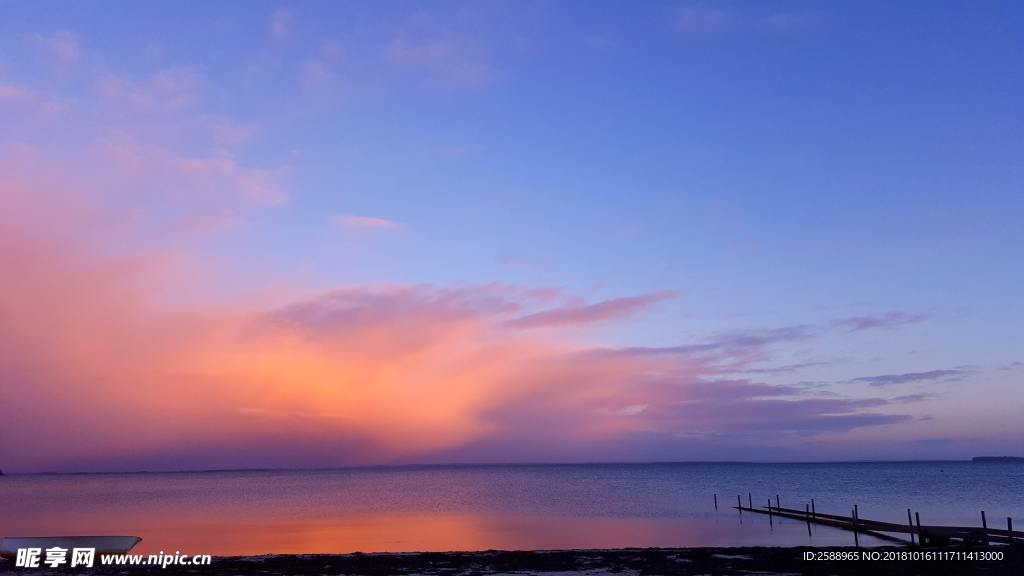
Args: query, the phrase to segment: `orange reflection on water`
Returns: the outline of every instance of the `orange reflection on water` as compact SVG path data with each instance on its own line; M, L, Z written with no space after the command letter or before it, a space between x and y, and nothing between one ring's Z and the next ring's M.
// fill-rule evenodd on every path
M69 534L134 534L144 538L135 551L143 553L174 552L225 555L253 555L271 553L315 553L386 552L515 549L609 548L631 546L679 546L701 541L707 528L673 519L447 515L425 516L353 516L309 519L303 518L201 519L191 514L120 519L114 523L98 517L65 518L57 530L43 526L29 528L32 535Z
M332 518L311 520L287 519L251 524L233 522L180 525L164 521L147 527L140 551L147 552L174 549L224 555L247 555L267 553L312 553L387 552L512 549L607 548L630 546L680 546L695 538L702 528L669 519L465 516L377 516Z

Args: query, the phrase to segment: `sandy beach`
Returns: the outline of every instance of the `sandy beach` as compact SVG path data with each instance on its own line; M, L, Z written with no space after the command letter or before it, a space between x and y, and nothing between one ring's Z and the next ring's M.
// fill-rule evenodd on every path
M481 575L538 575L555 576L584 575L694 575L711 574L778 575L791 574L814 575L852 575L869 573L874 576L903 575L1017 575L1024 569L1024 550L1018 547L992 548L1003 553L1003 561L982 561L962 559L902 560L804 560L805 552L820 553L824 549L805 547L752 547L748 548L631 548L611 550L505 551L316 555L276 555L214 558L211 565L194 567L98 567L83 569L79 573L101 575L128 574L163 574L276 575L295 574L383 576L388 575L474 576ZM0 561L0 574L68 574L70 570L15 569L10 562ZM851 548L827 548L831 552L860 553L875 552L928 551L923 549L893 547L865 549ZM932 549L949 552L955 549Z

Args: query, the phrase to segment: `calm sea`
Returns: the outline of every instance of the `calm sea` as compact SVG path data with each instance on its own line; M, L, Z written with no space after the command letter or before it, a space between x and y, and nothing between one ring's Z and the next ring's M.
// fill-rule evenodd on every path
M980 525L980 510L986 510L990 524L1004 526L1008 515L1024 526L1024 463L916 462L911 463L566 465L456 466L334 470L62 475L12 475L0 477L0 535L129 534L144 537L138 551L227 554L627 547L841 545L852 544L852 534L819 526L809 535L805 523L776 519L772 527L765 516L738 513L730 507L750 491L757 506L780 494L782 505L801 509L813 497L819 512L847 514L856 503L863 518L905 522L907 507L920 512L923 523ZM862 536L862 544L878 544ZM717 492L719 510L712 505Z

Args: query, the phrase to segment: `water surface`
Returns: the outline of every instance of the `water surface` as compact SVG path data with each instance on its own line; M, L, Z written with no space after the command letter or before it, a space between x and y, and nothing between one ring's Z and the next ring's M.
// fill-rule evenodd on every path
M456 466L327 470L65 475L17 475L0 477L0 535L129 534L143 536L139 551L226 554L588 548L637 546L852 545L851 533L815 526L810 536L803 522L776 519L772 527L765 516L737 513L731 506L751 492L756 506L779 494L784 506L801 509L813 497L819 512L847 514L856 503L863 518L905 522L907 507L920 511L923 523L978 525L984 508L992 525L1004 526L1007 515L1024 524L1024 463L916 462L906 463L786 464L705 464ZM719 510L713 508L714 493L718 494ZM863 536L861 544L879 544Z

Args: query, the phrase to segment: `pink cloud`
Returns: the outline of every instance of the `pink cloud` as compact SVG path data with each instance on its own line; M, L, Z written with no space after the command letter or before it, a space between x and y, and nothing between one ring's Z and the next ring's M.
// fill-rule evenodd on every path
M345 214L334 217L334 224L341 229L345 231L393 230L401 226L399 222L378 217L362 216Z
M230 457L236 466L373 464L468 454L490 459L571 456L639 445L662 454L682 437L742 436L752 420L761 436L827 433L901 422L904 417L866 410L886 405L881 401L806 398L802 389L717 379L709 361L678 354L599 353L571 338L508 328L560 295L551 291L492 285L445 288L427 285L349 285L311 296L286 295L269 302L259 298L212 299L233 276L230 266L203 265L203 252L164 252L145 239L146 229L122 228L116 248L101 240L124 208L96 203L81 191L71 196L79 209L60 191L70 184L37 177L14 182L7 172L0 190L0 213L19 216L0 220L0 267L6 276L0 307L0 374L17 409L0 421L0 458L13 470L133 466L216 467ZM659 293L547 312L533 321L560 324L610 320L671 296ZM234 448L259 441L266 447L236 460ZM780 336L734 337L749 346ZM266 429L274 429L275 442L266 445ZM56 418L64 426L41 428Z
M11 84L0 84L0 102L17 103L26 102L31 99L31 92L24 88Z
M39 117L47 119L53 119L59 117L67 111L70 105L66 100L52 96L40 94L28 88L8 83L0 83L0 102L24 110L29 110Z
M509 322L551 299L549 292L493 285L444 288L426 285L346 286L308 297L289 297L269 305L259 299L205 300L232 276L230 269L196 265L197 254L170 257L122 236L135 249L110 251L95 240L103 227L119 218L86 202L87 212L69 211L64 199L36 183L0 186L0 213L20 215L0 222L0 269L8 272L0 307L0 380L14 384L6 392L18 408L0 422L0 458L13 470L112 467L142 461L173 467L215 467L238 446L265 439L267 429L274 429L274 447L248 453L236 466L367 464L417 460L461 453L489 454L492 460L518 457L504 446L532 447L534 456L590 451L646 438L646 447L670 446L684 436L742 435L752 420L759 435L820 433L901 422L903 417L862 411L885 405L881 401L804 399L802 390L743 381L717 381L706 362L675 354L598 354L571 339L509 329ZM665 293L600 303L548 316L546 322L575 323L614 318L667 298ZM63 213L60 226L38 226ZM293 458L299 446L309 460ZM43 428L56 418L63 426Z

